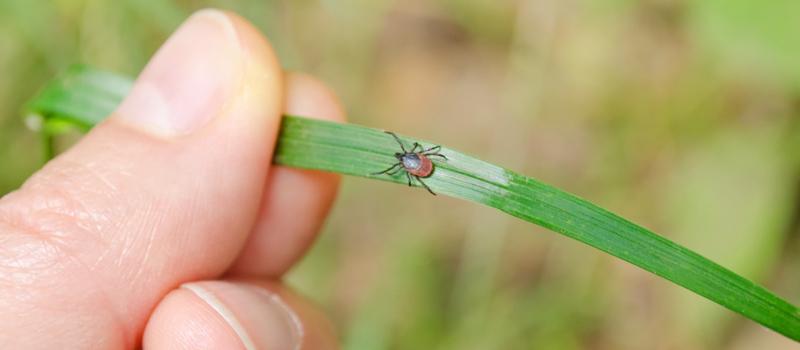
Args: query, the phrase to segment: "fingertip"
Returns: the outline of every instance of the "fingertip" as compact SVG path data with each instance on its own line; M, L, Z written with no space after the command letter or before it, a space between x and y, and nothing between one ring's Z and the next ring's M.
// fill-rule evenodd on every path
M164 349L184 348L189 349L305 349L310 350L333 349L337 347L335 337L327 320L308 303L286 291L277 284L264 282L245 283L241 282L207 281L186 284L169 294L157 308L146 328L144 339L145 348Z
M339 344L334 325L324 312L320 309L318 305L300 295L285 285L273 280L249 280L243 282L272 294L284 301L297 316L301 323L303 329L302 344L301 350L314 350L339 349Z
M285 111L290 114L311 118L339 122L345 122L346 118L344 109L335 93L330 89L320 80L308 74L300 72L286 72L284 78L286 97Z
M176 289L168 294L156 308L146 326L143 339L143 348L152 349L227 349L248 348L236 332L236 328L230 326L223 315L215 311L212 305L199 298L187 289Z

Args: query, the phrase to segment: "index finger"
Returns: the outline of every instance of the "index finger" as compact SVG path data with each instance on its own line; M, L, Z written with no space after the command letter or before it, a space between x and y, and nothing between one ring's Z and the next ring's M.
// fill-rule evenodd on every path
M335 198L340 178L337 174L318 171L291 168L273 164L269 172L259 215L252 233L241 254L230 270L232 275L277 277L286 272L307 250L317 236ZM344 111L335 95L320 81L308 75L300 73L288 73L285 78L285 89L286 95L285 112L289 114L340 122L345 120Z

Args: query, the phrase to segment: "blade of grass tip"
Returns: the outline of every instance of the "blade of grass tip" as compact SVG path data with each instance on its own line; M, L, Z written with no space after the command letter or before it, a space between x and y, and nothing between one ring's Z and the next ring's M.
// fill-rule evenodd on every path
M800 340L800 314L797 307L773 294L764 288L705 258L650 231L578 197L533 179L447 148L440 151L450 159L445 162L438 162L433 175L424 181L436 192L486 205L580 241L633 264L664 278L795 340ZM396 142L381 130L350 124L341 124L293 116L284 116L274 159L275 163L301 168L321 170L403 184L407 183L402 171L394 176L372 174L395 162ZM32 112L46 117L67 115L78 123L91 126L99 120L98 115L108 115L125 94L117 93L98 93L123 86L116 75L108 84L101 78L90 80L87 76L104 77L103 73L83 67L59 79L72 79L83 83L72 85L57 81L49 85L41 101L34 100L30 105ZM409 144L416 141L428 147L431 143L404 137ZM85 107L89 111L84 115L80 111Z
M27 103L26 108L30 113L27 117L43 117L42 123L47 126L48 122L56 118L60 121L72 123L76 127L83 130L87 130L101 121L113 110L132 87L132 79L123 76L90 68L84 65L73 65L62 74L48 84L31 100ZM44 132L53 133L54 129L45 127Z

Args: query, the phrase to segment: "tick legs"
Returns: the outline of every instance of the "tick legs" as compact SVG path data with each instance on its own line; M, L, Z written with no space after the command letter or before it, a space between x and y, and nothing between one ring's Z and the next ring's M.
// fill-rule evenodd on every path
M426 149L424 149L423 152L424 153L438 154L441 149L441 146L436 146Z
M402 163L396 163L390 167L380 172L372 173L372 175L376 175L385 174L394 175L398 172L405 169L402 167ZM419 176L413 176L427 191L434 195L436 195L424 182ZM409 172L405 172L407 179L408 186L411 187L412 185L412 176Z
M397 167L402 165L402 163L397 163L395 164L394 164L390 167L384 170L379 172L373 173L370 175L378 175L382 174L387 173L393 170L396 170Z
M404 145L398 136L394 133L390 131L385 131L385 133L392 135L397 142L400 146L403 151L403 153L409 153L405 150Z
M432 195L436 195L436 193L435 193L424 183L420 177L416 176L415 177L420 184L428 190ZM410 182L410 179L409 180Z
M436 146L429 148L422 151L423 154L430 157L437 156L443 158L444 160L448 160L449 159L445 156L439 153L441 150L441 146Z
M440 145L435 146L425 149L422 145L417 142L413 142L413 146L408 152L405 148L405 146L401 139L394 133L390 131L384 131L393 137L400 146L403 153L414 153L418 148L422 151L419 152L427 156L437 156L447 160L449 159L446 156L439 154L441 147Z
M413 176L423 187L427 189L427 191L433 195L436 195L424 182L419 176ZM412 175L410 175L407 171L406 174L408 182L408 186L411 187L412 185Z

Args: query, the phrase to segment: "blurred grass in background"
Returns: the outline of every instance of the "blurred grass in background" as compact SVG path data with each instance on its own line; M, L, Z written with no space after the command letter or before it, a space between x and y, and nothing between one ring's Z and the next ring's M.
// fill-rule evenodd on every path
M434 140L535 177L582 196L665 235L747 277L759 281L797 305L800 301L800 114L800 1L774 0L764 4L742 0L539 0L495 1L465 0L176 1L2 0L0 12L0 195L14 189L40 165L40 139L21 122L22 103L47 81L70 64L80 62L134 76L173 29L195 9L211 6L234 10L251 20L270 37L285 67L316 74L337 90L349 109L350 121ZM342 336L345 349L782 349L796 346L788 340L691 293L600 252L483 207L376 182L348 179L321 239L304 262L289 275L290 283L328 310Z

